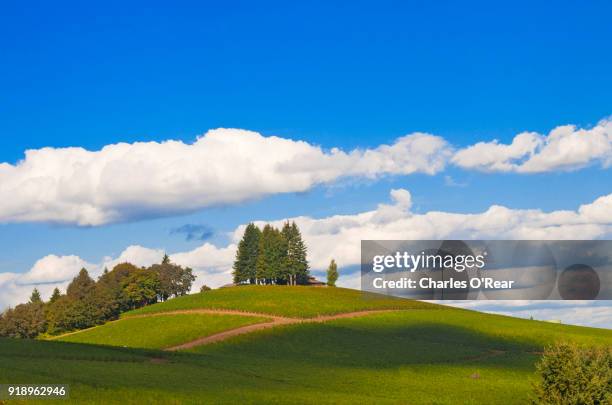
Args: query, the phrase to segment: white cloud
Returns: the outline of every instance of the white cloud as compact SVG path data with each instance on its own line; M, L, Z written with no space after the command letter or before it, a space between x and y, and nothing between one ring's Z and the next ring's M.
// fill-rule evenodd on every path
M20 282L23 284L47 283L64 281L73 278L83 268L90 268L93 266L79 257L73 255L65 256L47 255L37 261L31 269L20 278Z
M103 261L103 265L97 267L110 270L118 264L128 262L140 267L145 267L155 263L160 263L165 253L162 249L155 249L147 248L137 245L128 246L117 258L106 257Z
M228 270L234 260L237 244L231 244L225 247L220 248L210 243L204 243L203 245L190 251L186 252L172 254L170 257L172 261L194 269L206 269L210 271L222 272Z
M593 128L581 129L568 125L556 127L547 136L532 132L519 133L508 146L495 141L478 143L455 152L449 143L440 137L418 132L397 139L393 144L362 150L343 151L337 148L327 151L306 142L282 138L239 129L217 129L209 131L190 145L180 141L121 143L108 145L98 151L89 151L82 148L45 148L26 151L25 159L15 164L0 163L0 222L52 222L90 226L195 211L209 206L235 203L279 193L302 192L321 184L332 184L343 178L375 178L386 175L406 175L414 173L435 174L443 170L448 161L465 169L527 173L575 169L598 163L607 168L612 162L612 120L603 120ZM460 185L448 177L447 185Z
M612 301L521 301L513 300L511 301L446 301L438 303L485 312L524 318L531 318L543 321L558 320L565 324L581 325L586 326L606 328L612 328Z
M590 129L577 128L572 125L565 125L556 127L547 135L531 132L524 132L516 135L511 144L501 144L496 140L489 142L481 142L457 151L452 159L453 164L463 168L490 171L528 173L545 172L557 170L572 170L584 167L598 162L604 167L608 167L612 162L612 123L610 119L600 121L597 125Z
M21 284L21 274L13 273L2 273L0 276L0 291L3 291L0 295L0 312L10 306L14 306L18 304L27 302L34 288L37 288L41 294L42 298L46 300L50 297L54 288L56 287L65 292L68 282L55 282L44 284ZM12 277L5 277L10 274Z
M481 213L464 214L436 211L419 214L411 212L411 195L407 190L395 189L390 192L392 204L380 204L373 210L351 215L338 215L322 218L313 218L305 216L290 218L298 224L309 249L309 259L313 269L325 269L331 257L344 267L360 264L360 241L365 238L372 239L450 239L591 239L600 238L612 232L612 194L597 199L592 203L582 205L575 211L564 211L518 210L495 205ZM116 258L105 257L98 265L87 263L76 256L47 256L36 263L29 272L20 276L22 280L31 283L70 279L82 267L98 272L105 267L111 268L118 263L129 261L139 266L146 266L160 261L164 253L162 249L134 245L127 248ZM230 269L234 259L236 247L246 225L241 225L230 233L231 242L227 246L219 247L207 242L190 251L173 253L169 256L176 263L210 273L224 273ZM271 221L276 226L281 227L286 219ZM265 225L263 221L256 221L261 226ZM4 273L0 273L0 282Z
M65 290L69 280L76 276L82 268L86 268L90 270L97 271L98 267L74 255L63 256L47 255L37 261L27 273L0 273L0 311L9 306L13 306L27 301L33 289L37 287L44 299L50 297L52 290L56 287Z
M406 189L391 190L392 204L380 204L373 210L351 215L336 215L318 219L305 216L293 218L299 226L308 247L311 266L314 270L324 270L333 257L343 269L360 264L360 240L365 239L403 240L408 239L592 239L601 238L612 234L612 194L597 199L591 203L582 205L575 211L518 210L494 205L482 213L467 214L433 211L421 214L411 212L411 195ZM75 256L48 256L38 261L26 274L0 273L0 289L3 293L0 303L0 307L25 301L34 286L44 282L55 281L65 286L83 264L96 276L106 266L110 268L116 263L129 261L141 266L146 266L160 261L164 250L131 245L115 259L105 258L97 265L89 264ZM203 284L216 287L231 281L231 267L234 259L236 246L244 230L243 224L230 233L231 242L226 246L219 247L207 242L192 250L171 254L170 258L176 263L193 268L198 277L194 290ZM359 273L346 274L342 270L339 284L355 288L359 286ZM497 309L502 312L512 312L512 307ZM272 222L277 226L281 227L285 219ZM50 293L52 284L42 284Z
M83 225L97 225L149 216L188 212L212 205L235 203L276 193L303 192L318 184L328 183L347 176L375 177L387 174L435 173L442 170L451 152L443 138L418 132L400 138L393 144L370 149L345 152L336 148L328 152L306 142L272 136L266 137L254 132L236 129L216 129L208 132L190 145L179 141L124 143L108 145L98 151L88 151L82 148L47 148L26 151L25 159L15 165L0 163L0 222L44 221Z

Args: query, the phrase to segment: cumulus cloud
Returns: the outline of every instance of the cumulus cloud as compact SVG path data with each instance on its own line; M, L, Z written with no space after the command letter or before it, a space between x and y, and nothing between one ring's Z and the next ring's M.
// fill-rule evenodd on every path
M31 269L20 278L20 282L24 284L34 284L58 282L64 281L73 278L83 268L93 267L80 257L73 255L64 256L48 255L37 261Z
M34 288L38 288L44 298L48 298L55 287L65 289L68 283L82 268L94 268L96 267L77 256L72 255L64 256L48 255L38 260L37 260L29 271L25 273L0 273L0 305L0 311L9 306L13 306L26 301Z
M454 164L462 168L489 171L527 173L547 172L557 170L573 170L597 163L608 168L612 162L612 122L609 118L601 121L591 129L584 129L571 125L565 125L556 127L546 135L533 132L524 132L516 135L510 144L502 144L496 140L489 142L481 142L457 151L451 159Z
M372 149L345 151L335 148L327 151L308 143L236 129L216 129L208 132L190 145L179 141L123 143L108 145L98 151L89 151L82 148L45 148L26 151L24 159L16 164L0 163L0 222L43 221L92 226L147 217L193 211L211 205L235 203L276 193L303 192L318 184L329 183L343 177L358 176L372 178L388 174L435 173L442 170L451 153L449 146L442 138L424 133L416 133L399 138L392 145L382 145Z
M442 137L419 132L401 137L391 144L368 149L341 150L337 148L325 150L308 142L277 137L239 129L217 129L209 131L191 144L178 141L122 143L108 145L97 151L90 151L77 147L28 150L23 160L14 164L0 163L0 222L26 222L39 221L91 226L195 211L209 206L231 204L279 193L304 192L319 184L331 184L343 178L361 178L374 179L386 175L406 175L414 173L436 174L443 170L448 162L465 169L526 173L577 169L597 162L606 168L612 164L612 120L603 120L593 128L581 129L571 125L558 126L547 135L530 132L519 133L509 145L496 141L480 142L457 151ZM450 185L460 185L448 177L445 182Z
M160 263L165 253L164 250L155 248L147 248L137 245L128 246L117 258L107 257L104 258L102 265L93 267L91 268L100 269L106 269L110 270L118 264L128 262L140 267L145 267L155 263Z
M311 266L315 269L324 269L333 257L345 267L360 264L360 241L365 238L372 239L516 239L597 239L612 233L612 194L597 199L591 203L582 205L576 210L562 210L547 212L537 209L515 209L494 205L480 213L469 214L435 211L419 214L411 212L412 197L409 191L402 189L395 189L390 192L391 203L381 203L373 210L350 215L337 215L321 218L304 216L288 218L298 224L308 246ZM119 263L128 261L140 266L146 266L160 261L164 253L164 249L135 246L127 247L117 258L104 258L101 264L94 266L75 256L48 256L40 260L23 277L31 282L40 281L50 281L55 277L63 279L77 272L80 267L96 268L111 267ZM243 234L245 225L241 225L230 233L230 242L227 246L219 247L208 242L190 251L173 253L169 256L177 263L199 270L221 272L229 270L233 261L237 244ZM276 226L281 227L286 219L271 221ZM255 221L260 226L264 225L264 221Z
M597 239L612 235L612 194L597 199L574 210L551 211L516 209L495 205L482 212L470 214L435 211L419 214L411 211L412 195L405 189L397 189L390 192L391 203L380 204L373 210L351 215L337 215L321 218L303 216L292 218L299 226L308 247L310 264L314 271L320 271L326 268L331 258L335 259L341 267L339 285L359 288L359 273L355 271L360 262L360 240L365 239L403 240L408 239ZM128 261L140 266L146 266L161 261L164 250L131 245L116 258L105 258L97 265L87 263L75 256L48 256L40 260L26 274L0 273L0 289L3 293L0 307L25 301L34 286L52 281L64 286L84 264L94 274L99 274L104 267L112 268L117 263ZM196 288L203 284L215 287L231 281L231 269L238 242L243 234L245 225L241 225L229 234L230 242L225 246L217 246L207 242L196 248L185 252L177 252L170 255L171 260L179 264L193 268L198 278ZM271 222L276 226L281 227L285 219ZM512 312L510 307L496 311ZM49 284L43 284L50 294ZM262 227L265 222L255 222Z
M452 302L446 301L440 303L444 304L485 312L524 318L531 318L544 321L557 320L567 324L581 325L595 327L608 328L612 328L612 303L608 301L515 301L456 301Z
M300 227L309 248L311 262L314 268L324 268L332 257L343 266L356 265L360 263L360 240L365 239L385 239L390 240L421 239L594 239L603 237L612 233L612 194L598 199L591 203L582 205L576 210L544 212L538 209L512 209L497 205L492 206L484 212L469 214L435 211L419 214L410 211L410 193L405 190L394 190L390 193L394 204L381 204L374 210L351 215L338 215L317 219L309 217L301 217L293 218ZM240 226L233 234L234 241L238 240L244 229ZM283 221L276 221L274 225L281 226Z
M17 273L0 273L0 291L3 291L0 295L0 312L10 306L14 306L21 303L27 302L31 293L34 288L37 288L41 294L42 298L46 300L50 297L54 288L56 287L65 292L68 282L66 281L61 281L45 283L38 283L32 284L28 283L24 284L22 277L24 275Z

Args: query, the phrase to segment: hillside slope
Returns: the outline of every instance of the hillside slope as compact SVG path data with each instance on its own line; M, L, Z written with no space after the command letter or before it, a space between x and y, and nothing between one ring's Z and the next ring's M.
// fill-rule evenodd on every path
M422 302L357 291L353 289L317 287L291 286L241 286L237 287L217 289L203 293L184 296L126 313L123 317L145 314L192 309L222 309L237 310L281 316L306 318L348 312L368 310L395 309L443 309L447 307Z
M277 287L252 287L220 290L174 300L129 314L121 322L136 322L141 325L130 333L158 332L165 327L158 319L175 315L158 313L184 306L195 308L225 306L240 310L274 313L297 313L303 308L303 319L320 312L335 313L367 309L405 308L397 311L371 313L364 316L316 322L312 321L283 325L233 337L223 341L175 352L60 342L0 339L0 383L71 383L71 397L74 402L101 403L320 403L500 404L527 403L536 362L544 345L560 340L569 340L591 345L612 345L612 331L518 319L396 299L363 300L360 293L342 289L297 287L294 297ZM168 321L169 329L181 330L181 323L189 330L186 317L182 322ZM288 305L300 305L299 294L304 304L295 308ZM152 316L141 316L149 310ZM101 340L96 343L115 343Z
M149 317L135 317L109 322L103 325L88 329L63 335L52 339L69 342L140 348L161 349L177 345L206 336L213 335L231 329L269 321L269 319L249 316L188 313L180 313L176 314L159 314Z

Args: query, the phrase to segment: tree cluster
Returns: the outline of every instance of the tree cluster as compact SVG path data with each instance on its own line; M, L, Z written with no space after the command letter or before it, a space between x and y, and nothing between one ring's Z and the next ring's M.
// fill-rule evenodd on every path
M295 222L286 222L280 231L269 224L260 229L252 222L246 227L243 237L239 244L233 268L234 284L273 284L288 285L307 284L309 275L309 267L307 259L307 249L300 232Z
M56 287L48 302L43 302L37 289L34 289L29 302L9 309L0 315L0 337L33 338L43 333L54 334L91 327L113 319L117 319L120 313L189 293L195 277L191 270L172 263L166 255L162 261L147 268L141 268L129 263L118 264L111 271L105 270L97 281L91 278L86 269L82 269L67 287L66 294L62 294Z

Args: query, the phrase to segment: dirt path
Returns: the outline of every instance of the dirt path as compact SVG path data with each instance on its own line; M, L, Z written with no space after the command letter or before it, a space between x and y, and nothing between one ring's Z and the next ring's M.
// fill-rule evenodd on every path
M375 314L397 311L399 310L369 310L320 316L313 318L292 318L236 311L226 310L187 310L185 311L167 312L163 314L182 313L205 313L228 314L237 314L263 317L271 319L270 321L240 327L197 339L193 341L164 349L167 351L177 351L222 341L232 337L254 332L255 331L261 330L283 325L306 323L319 323L339 319L352 318Z
M232 315L249 316L274 320L293 319L279 316L253 312L235 310L217 309L193 309L191 310L180 310L134 315L106 322L106 323L83 329L78 330L47 338L44 340L56 340L68 336L92 330L92 329L99 328L112 323L120 322L127 319L153 317L166 315L189 314L213 314Z
M137 318L142 318L159 316L183 314L202 314L225 315L232 315L247 316L277 320L291 320L296 318L291 318L263 313L226 309L186 309L182 310L178 310L161 312L148 313L124 317L118 320L123 320Z

